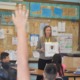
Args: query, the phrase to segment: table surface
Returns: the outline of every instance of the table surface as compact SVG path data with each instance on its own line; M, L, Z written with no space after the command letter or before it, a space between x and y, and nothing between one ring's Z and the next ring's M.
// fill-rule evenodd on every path
M76 74L72 73L77 69L73 68L70 68L66 70L68 71L64 73L64 76L68 76L68 77L72 76L73 78L73 76L78 77L80 77L80 74ZM34 69L30 68L30 74L33 75L43 75L43 70L38 69ZM18 68L15 67L11 67L16 69Z
M34 75L43 75L43 70L35 69L29 72L31 73L29 74ZM75 74L70 72L66 72L65 71L64 76L66 76L70 77L71 76L80 77L80 74ZM69 70L71 71L75 70L73 69Z

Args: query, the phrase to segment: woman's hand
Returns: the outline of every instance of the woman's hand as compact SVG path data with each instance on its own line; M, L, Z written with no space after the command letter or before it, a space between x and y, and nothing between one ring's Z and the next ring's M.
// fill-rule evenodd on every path
M45 52L44 48L41 48L40 51L44 53Z
M42 47L41 49L38 49L36 50L42 53L46 52L45 51Z

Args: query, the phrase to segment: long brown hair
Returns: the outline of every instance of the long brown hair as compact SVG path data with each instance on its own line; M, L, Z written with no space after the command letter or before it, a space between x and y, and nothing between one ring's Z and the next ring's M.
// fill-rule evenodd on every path
M56 64L58 73L59 73L59 77L60 75L61 77L65 75L64 74L62 64L62 58L60 54L55 54L52 59L52 63L55 64Z
M45 32L48 27L51 29L51 26L47 25L48 26L45 26L43 30L44 36L46 36L46 33ZM50 37L52 32L51 30Z

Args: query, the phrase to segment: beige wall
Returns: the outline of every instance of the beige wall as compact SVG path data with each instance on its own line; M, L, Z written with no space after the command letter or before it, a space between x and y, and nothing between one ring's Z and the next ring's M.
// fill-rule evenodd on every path
M80 67L80 57L65 57L67 56L63 57L63 62L67 67L68 68L75 68Z

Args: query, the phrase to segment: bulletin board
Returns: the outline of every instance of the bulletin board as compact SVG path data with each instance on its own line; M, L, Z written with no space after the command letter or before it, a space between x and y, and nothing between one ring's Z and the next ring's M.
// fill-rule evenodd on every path
M55 18L68 19L79 19L79 6L72 5L60 4L53 4L45 3L41 3L31 2L30 5L30 16L32 17L36 17L49 18Z
M32 19L30 20L30 25L29 26L30 26L30 33L33 33L33 34L40 34L40 25L41 25L41 23L44 23L50 25L50 26L55 27L55 26L58 26L58 22L65 22L65 32L59 32L60 33L68 34L69 33L69 34L72 34L72 39L74 39L72 40L72 51L77 51L78 48L78 30L79 30L79 25L78 22L73 22L73 21L66 21L66 20L45 20L45 19ZM33 50L35 49L35 47L33 47ZM76 45L74 46L74 45ZM34 25L35 25L35 26ZM34 26L34 27L33 27Z
M14 15L14 11L8 10L0 10L1 21L1 25L5 25L12 26L14 25L12 21L12 17L11 17L13 12ZM27 6L26 7L28 10L29 8L29 2L18 2L18 1L15 3L19 4L20 3ZM5 4L4 7L6 7Z
M32 2L28 4L27 2L27 4L28 6L26 7L30 9L30 18L28 22L28 24L26 28L27 34L28 32L27 38L28 36L28 50L30 55L28 56L31 57L32 57L32 53L34 49L35 51L36 47L37 46L31 46L30 43L30 35L32 34L36 34L40 35L40 27L41 23L47 24L53 27L58 26L58 22L65 22L65 31L61 33L68 33L69 33L73 35L72 47L72 51L77 51L78 47L78 38L79 22L77 21L75 21L79 19L78 8L78 6L74 6L70 5L73 7L69 8L71 7L67 5L62 5L61 4L60 7L55 7L58 6L59 6L59 5L59 4L52 4L38 3L34 3ZM12 41L13 37L16 37L16 30L12 22L11 17L11 13L13 12L7 11L2 11L1 9L0 13L1 17L0 29L3 29L4 31L4 35L6 36L2 39L0 39L0 52L7 50L16 50L16 44L13 44ZM60 20L56 18L61 18L61 20ZM66 19L70 19L71 20L64 20ZM57 8L58 10L60 12L57 12ZM48 13L48 15L46 14L44 13ZM75 19L76 20L73 20L71 19ZM34 9L32 7L34 6ZM65 10L66 7L66 12ZM69 11L72 10L71 12ZM35 6L33 5L37 5ZM64 8L62 7L64 6ZM62 32L58 32L60 33ZM49 12L46 12L47 11ZM37 17L39 18L36 18Z
M27 34L28 40L28 49L30 54L30 58L32 55L32 51L36 49L36 46L31 46L30 43L30 34L40 34L40 25L41 23L45 23L46 25L46 23L50 25L50 26L54 26L53 27L58 25L58 21L59 22L64 20L52 20L38 19L29 19L29 26L28 24L29 28L28 35ZM13 45L12 42L12 37L16 37L16 33L15 28L14 26L1 26L0 29L4 29L5 33L5 38L4 39L0 39L0 52L6 50L16 50L16 45ZM66 23L65 29L66 28L65 30L67 30L63 33L69 33L73 35L72 47L72 51L77 51L78 47L78 34L79 26L78 22L67 21L63 21Z

